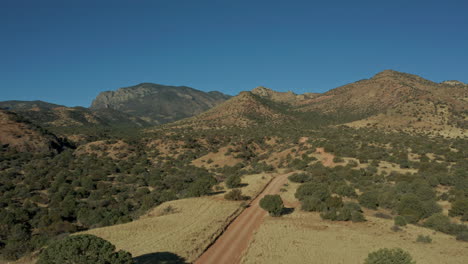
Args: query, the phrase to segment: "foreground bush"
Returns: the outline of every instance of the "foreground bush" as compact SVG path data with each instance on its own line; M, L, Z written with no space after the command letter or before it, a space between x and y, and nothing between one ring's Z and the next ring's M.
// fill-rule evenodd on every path
M268 211L271 216L279 216L281 215L284 208L283 202L280 196L278 195L265 195L260 201L260 207L267 211Z
M242 195L242 191L239 189L232 189L232 190L224 195L224 198L227 200L239 201L244 200L248 200L249 197Z
M130 253L121 250L115 253L115 246L109 242L101 238L91 235L78 235L65 238L64 240L57 241L53 243L40 254L37 264L62 264L66 263L81 264L95 263L106 264L133 264L134 262Z
M412 260L412 259L411 255L407 252L402 250L403 249L398 248L390 249L384 248L370 253L366 259L364 263L365 264L415 264L416 262Z

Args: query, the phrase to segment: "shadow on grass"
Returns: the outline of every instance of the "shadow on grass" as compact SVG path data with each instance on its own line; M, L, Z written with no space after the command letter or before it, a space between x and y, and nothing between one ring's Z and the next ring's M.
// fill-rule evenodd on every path
M136 264L187 264L186 260L182 257L181 257L176 254L169 252L158 252L154 253L151 253L139 256L140 257L136 257L132 260L134 260Z
M212 192L208 194L206 195L208 196L212 196L220 194L226 193L226 191L214 191L216 192Z
M290 214L294 212L295 208L288 208L284 207L282 212L281 215L286 215Z

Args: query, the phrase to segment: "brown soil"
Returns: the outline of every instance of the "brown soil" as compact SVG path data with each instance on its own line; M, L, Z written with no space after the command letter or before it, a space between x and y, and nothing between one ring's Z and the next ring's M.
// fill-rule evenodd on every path
M321 161L324 166L329 167L334 167L335 165L335 163L333 161L334 157L335 156L329 153L325 152L324 148L317 148L315 152L321 155Z
M271 182L259 196L255 200L251 202L250 207L243 211L228 227L225 231L207 251L203 253L195 263L203 264L208 263L218 264L219 263L227 264L232 263L239 263L243 254L247 248L251 239L252 239L254 231L258 229L267 213L259 205L260 198L268 194L275 194L279 192L283 185L283 184L287 182L288 173L275 177Z

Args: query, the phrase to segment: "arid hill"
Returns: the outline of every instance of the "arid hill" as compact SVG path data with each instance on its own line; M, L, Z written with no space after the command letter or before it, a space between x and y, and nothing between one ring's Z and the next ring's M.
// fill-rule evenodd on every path
M316 110L327 112L334 112L342 110L351 112L371 115L381 113L400 104L410 102L421 100L432 101L436 103L450 104L454 112L462 112L468 109L467 101L468 93L468 86L463 84L459 85L453 85L449 83L436 83L415 75L390 70L386 70L377 74L370 79L363 80L333 89L317 97L310 101L301 108L303 111Z
M34 153L39 152L43 153L52 152L59 153L64 147L63 142L54 135L31 123L17 114L3 110L0 110L0 144L5 148L11 148L21 152L32 152Z
M2 108L19 114L34 123L43 127L69 127L92 126L120 126L143 127L149 125L149 123L137 117L112 109L93 110L82 107L68 107L40 101L5 101L0 103L0 108Z
M211 128L234 127L242 127L253 126L266 123L273 124L277 124L287 120L293 119L293 117L288 115L282 110L282 106L270 100L261 97L252 92L248 92L246 91L211 109L199 115L173 123L174 126L192 126L198 128Z
M465 131L468 126L468 85L455 81L448 81L441 83L436 83L415 75L390 70L386 70L369 79L360 81L339 87L322 94L309 94L298 95L291 92L277 92L264 87L258 87L249 92L242 92L237 96L214 108L193 118L186 119L176 124L192 125L196 127L227 127L232 126L239 127L254 126L260 124L279 124L285 121L295 121L299 124L322 122L327 119L324 123L337 125L344 124L354 127L371 127L386 130L411 132L452 137L465 136Z

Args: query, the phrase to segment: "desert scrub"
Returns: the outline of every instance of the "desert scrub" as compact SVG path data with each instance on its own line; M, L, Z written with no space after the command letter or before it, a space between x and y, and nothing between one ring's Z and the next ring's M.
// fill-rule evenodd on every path
M394 224L397 226L406 226L407 224L406 218L402 216L396 216L394 219Z
M418 238L417 236L416 242L423 243L430 243L432 242L432 238L428 235L426 236L422 235L418 235Z
M411 255L407 252L402 250L403 249L397 248L391 249L383 248L369 254L364 263L365 264L416 264L416 262L412 260L412 259Z

